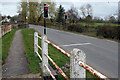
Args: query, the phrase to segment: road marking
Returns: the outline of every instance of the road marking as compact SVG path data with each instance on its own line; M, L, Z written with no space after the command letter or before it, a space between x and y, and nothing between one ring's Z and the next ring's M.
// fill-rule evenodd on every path
M74 46L83 45L87 45L92 43L78 43L80 44L75 44L63 45L64 46Z

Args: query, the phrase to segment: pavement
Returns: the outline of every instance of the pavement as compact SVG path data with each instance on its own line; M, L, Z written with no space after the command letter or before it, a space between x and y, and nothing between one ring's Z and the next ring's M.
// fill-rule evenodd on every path
M107 40L95 38L87 36L71 33L69 32L61 31L53 29L47 28L47 34L48 38L50 41L64 49L66 51L70 53L74 48L77 48L83 50L86 54L87 58L86 59L88 65L89 65L106 76L110 78L118 78L118 43L113 41L109 41ZM42 34L43 32L43 27L35 25L29 25L30 28L34 28L36 30L40 33Z
M15 35L10 48L9 51L8 55L5 61L5 63L2 67L2 75L3 77L12 76L25 74L29 73L29 70L27 60L25 56L24 47L24 45L22 39L21 30L17 30L19 31L16 31Z

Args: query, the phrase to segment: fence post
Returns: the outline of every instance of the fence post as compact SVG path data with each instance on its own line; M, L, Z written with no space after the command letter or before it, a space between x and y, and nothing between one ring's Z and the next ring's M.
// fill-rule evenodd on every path
M86 56L84 52L82 50L78 49L74 48L76 49L73 49L73 51L71 51L70 64L70 78L73 79L78 78L79 79L80 78L85 79L86 77L86 70L82 67L79 65L79 61L81 61L85 63L86 61Z
M44 55L47 54L48 56L48 43L44 41L48 40L47 39L47 37L48 36L44 35L42 37L42 66L43 76L46 77L44 76L49 76L49 74L46 68L45 67L46 64L48 67L48 58Z
M37 38L38 34L36 31L34 34L34 55L37 56L36 52L38 52L38 47L35 45L38 44L38 36Z

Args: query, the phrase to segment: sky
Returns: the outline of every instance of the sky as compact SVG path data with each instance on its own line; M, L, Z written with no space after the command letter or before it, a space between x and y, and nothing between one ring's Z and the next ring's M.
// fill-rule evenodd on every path
M56 7L58 8L60 4L64 7L66 11L72 6L76 7L78 10L80 15L80 10L79 10L82 5L84 5L88 4L88 3L92 5L93 11L93 16L96 17L100 17L104 18L103 17L111 15L115 13L118 9L118 1L120 0L58 0L60 1L55 1L56 3ZM18 7L17 7L20 1L21 0L0 0L0 11L2 15L8 15L13 16L18 14L17 12L18 8L17 10Z

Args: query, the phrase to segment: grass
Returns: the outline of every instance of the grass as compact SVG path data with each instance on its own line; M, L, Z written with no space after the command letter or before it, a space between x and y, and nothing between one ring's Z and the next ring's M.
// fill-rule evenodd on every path
M17 30L11 30L13 31L9 32L2 37L2 60L3 60L7 57L9 49L11 45L14 35L16 31Z
M40 67L38 63L41 62L39 58L34 56L34 42L33 44L34 40L34 35L33 35L35 31L36 30L30 29L24 29L21 31L23 38L23 40L25 48L26 56L29 62L29 68L31 73L41 73L41 71ZM48 53L50 54L48 54L53 60L60 68L66 64L66 63L70 63L70 59L55 48L53 46L49 45L48 44L49 48L48 46ZM88 78L96 78L97 79L95 76L90 73L86 71L87 77ZM58 75L58 79L62 80L66 80L61 76L63 75ZM69 77L70 77L70 71L69 69L67 72L64 73ZM53 69L56 69L52 64L49 60L49 63ZM39 44L41 47L41 41L39 38ZM41 56L41 51L40 50L38 51L40 54Z
M34 35L33 35L35 31L32 29L23 29L21 32L23 37L23 41L25 49L26 56L28 60L29 64L29 68L31 73L37 73L41 72L41 71L40 67L38 63L40 62L39 58L34 56L34 42L33 44L34 40Z
M32 29L23 29L25 30L21 30L23 31L21 32L23 36L23 40L25 48L26 56L27 57L29 62L30 62L29 66L30 70L32 73L36 73L40 72L40 69L38 68L40 68L38 64L40 61L38 57L37 59L34 55L34 42L33 44L34 40L33 35L35 31ZM50 45L49 44L48 50L49 56L55 61L57 65L61 67L66 64L66 61L69 62L69 59L64 55L63 55L56 49ZM39 40L39 45L41 45L41 40ZM53 65L50 63L51 66L55 69ZM41 51L39 50L40 55L41 55Z
M92 27L94 27L102 25L109 25L114 26L118 26L118 24L110 23L90 23L89 26ZM80 24L84 26L88 25L86 22L80 22L76 24Z

